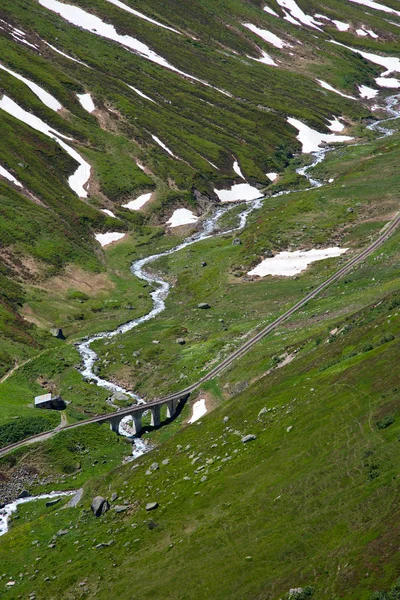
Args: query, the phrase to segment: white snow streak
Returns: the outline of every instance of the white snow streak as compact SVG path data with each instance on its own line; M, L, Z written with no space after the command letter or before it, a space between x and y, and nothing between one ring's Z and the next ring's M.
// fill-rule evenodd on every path
M151 191L150 193L146 193L141 195L137 198L127 203L122 205L123 207L128 209L131 210L140 210L150 199L152 195Z
M148 17L142 13L138 11L131 8L119 0L106 0L110 3L140 18L160 27L168 30L180 35L182 35L180 32L173 28L165 25L153 19Z
M245 27L260 37L265 41L280 49L291 45L286 42L273 33L267 30L261 29L255 25L248 23L243 23L244 28Z
M10 74L17 79L21 81L28 86L35 95L49 108L55 111L61 110L62 106L56 98L35 83L8 68L1 64L0 63L0 68Z
M135 92L137 94L147 100L153 103L157 103L154 100L142 92L138 89L128 84L127 84L129 88Z
M69 176L68 183L71 188L79 197L86 198L87 193L83 186L86 184L90 176L90 165L72 148L59 138L71 139L48 126L45 122L31 113L27 112L10 98L4 95L0 102L0 108L29 126L49 137L59 144L73 159L77 161L80 165L73 175Z
M8 171L3 167L0 164L0 176L4 177L5 178L19 187L23 187L21 183Z
M352 96L345 94L342 92L336 89L325 81L317 79L317 81L321 87L322 87L327 90L335 93L341 96L346 98L355 100L356 98Z

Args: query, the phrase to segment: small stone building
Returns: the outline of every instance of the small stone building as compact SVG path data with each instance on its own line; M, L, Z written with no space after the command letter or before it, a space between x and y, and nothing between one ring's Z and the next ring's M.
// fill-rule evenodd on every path
M54 396L50 393L48 393L43 395L35 397L34 404L35 408L62 410L66 408L66 404L64 400L59 396Z

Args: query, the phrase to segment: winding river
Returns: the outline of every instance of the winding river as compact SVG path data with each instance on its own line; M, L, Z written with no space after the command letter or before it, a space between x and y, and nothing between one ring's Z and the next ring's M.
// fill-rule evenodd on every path
M242 230L245 226L250 214L261 207L265 197L243 203L245 208L238 216L239 221L238 226L229 230L221 231L218 226L219 219L239 203L232 203L228 206L219 207L212 216L204 219L201 231L195 233L173 248L135 261L131 264L131 273L135 276L151 285L154 289L150 294L152 301L152 308L147 314L126 323L109 332L101 332L86 339L76 345L82 360L81 372L84 377L93 381L99 386L106 389L112 393L121 392L130 397L138 403L146 403L139 395L101 377L94 372L94 366L99 357L91 347L92 343L99 340L111 339L125 333L154 318L165 310L165 302L170 290L170 284L158 275L146 271L146 266L165 256L169 256L191 245L210 238ZM396 95L385 98L385 108L390 117L371 123L367 128L381 133L383 138L394 132L382 125L400 117L400 109L394 108L400 96ZM309 189L320 187L325 183L310 176L309 171L324 160L331 147L324 147L311 154L312 160L309 165L298 168L296 172L300 175L306 177L310 185ZM135 438L133 456L138 456L146 451L146 445L142 440ZM130 435L129 427L122 422L120 432L124 435ZM273 197L297 192L299 190L287 190L276 193Z

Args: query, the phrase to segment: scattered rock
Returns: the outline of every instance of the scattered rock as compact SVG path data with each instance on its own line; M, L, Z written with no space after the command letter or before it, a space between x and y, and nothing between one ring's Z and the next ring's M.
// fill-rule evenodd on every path
M126 511L129 507L125 505L117 505L114 507L114 511L117 513L122 513Z
M166 460L165 458L162 462L162 465L168 465L170 461L167 457Z
M244 436L241 440L242 443L246 443L254 440L258 438L255 437L257 436L253 434L249 434L245 436Z
M68 534L69 532L68 530L64 530L60 529L57 533L56 535L60 537Z
M223 422L226 423L229 421L229 416L226 416L223 418Z
M211 308L209 304L207 303L199 303L197 307L200 309L209 309Z
M232 244L233 246L237 246L242 244L241 240L238 238L236 238L232 240Z
M132 352L132 356L137 358L138 357L140 356L140 351L138 350L136 350Z
M288 432L290 432L293 428L293 426L288 426L286 430Z
M123 401L130 400L129 396L128 396L122 392L115 392L114 394L113 392L112 399L114 401Z
M65 340L65 337L61 328L51 328L50 330L50 334L54 337L58 339Z
M177 338L176 341L176 343L180 345L184 345L186 343L184 338Z
M19 499L30 497L31 494L26 490L23 490L18 496Z
M274 256L273 252L269 249L267 249L264 254L266 258L273 258Z
M264 407L259 411L258 415L258 419L268 412L266 407Z
M92 499L91 508L95 516L98 517L102 516L103 514L109 510L110 506L107 500L100 496L98 496Z
M158 502L149 502L151 503L147 503L145 508L147 512L148 511L149 511L157 509L159 505L158 506Z
M150 469L151 471L155 471L159 469L159 464L156 462L155 462L151 464Z
M111 502L114 502L118 497L117 493L115 492L113 492L111 496Z
M105 542L97 544L95 547L96 548L101 548L108 547L114 544L114 540L110 540L109 542Z
M207 265L207 262L203 261L202 263L201 261L201 266L204 267L208 266Z
M347 213L353 213L354 211L355 210L351 207L350 206L347 210Z

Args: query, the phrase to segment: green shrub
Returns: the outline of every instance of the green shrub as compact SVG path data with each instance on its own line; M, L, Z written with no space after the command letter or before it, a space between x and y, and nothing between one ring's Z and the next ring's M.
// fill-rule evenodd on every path
M381 420L377 422L377 425L378 429L385 429L395 422L395 417L393 416L386 416Z
M39 434L52 428L53 425L51 420L43 416L37 416L33 417L19 417L13 421L0 426L0 448L19 441L31 436Z

